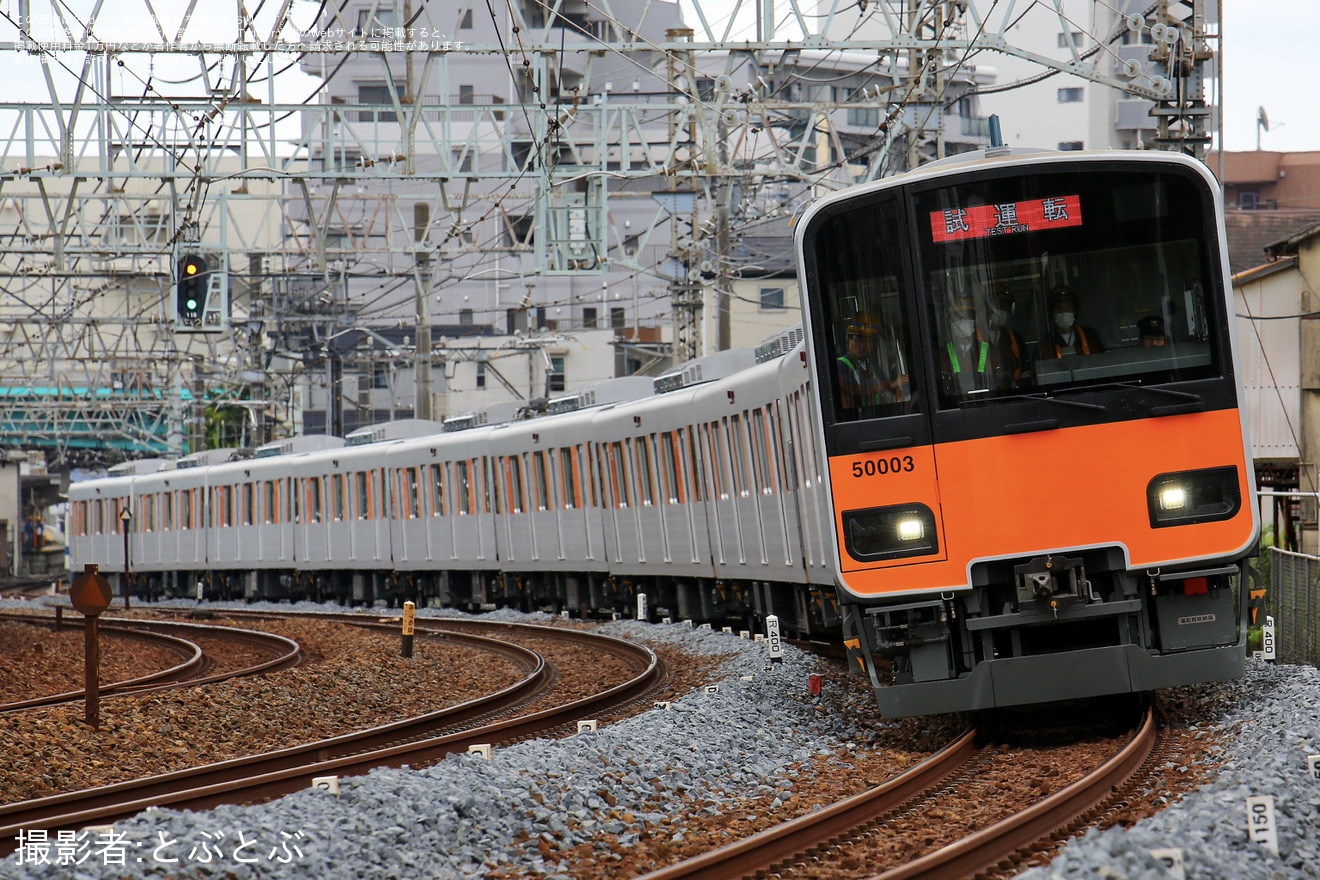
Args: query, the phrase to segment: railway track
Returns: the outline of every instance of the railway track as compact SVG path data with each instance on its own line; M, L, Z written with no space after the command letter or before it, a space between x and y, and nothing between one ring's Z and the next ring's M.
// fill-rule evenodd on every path
M124 618L103 618L99 629L102 635L131 640L160 647L179 655L180 663L146 675L101 685L99 691L101 699L132 694L141 694L182 686L196 686L244 676L268 673L297 666L303 659L297 642L275 634L239 628L170 621L158 621ZM204 639L208 642L239 643L269 658L258 663L215 671L217 663L214 651L208 653L199 642ZM0 705L0 714L80 700L86 695L80 689ZM52 618L44 615L4 615L3 619L41 626L53 624ZM61 625L76 629L82 629L83 619L65 619Z
M641 880L704 880L756 876L770 871L792 877L794 864L855 844L856 838L901 809L929 797L932 791L973 763L979 751L975 743L975 731L969 730L946 748L897 777L856 796L713 851L645 875ZM1040 842L1069 834L1095 817L1154 752L1157 736L1153 713L1148 711L1142 724L1124 748L1084 777L998 822L975 831L956 841L873 877L878 880L958 880L1010 865L1030 856Z
M642 699L664 680L664 667L651 649L597 634L520 624L501 623L486 625L487 635L451 630L428 621L417 628L419 638L441 639L510 658L525 674L522 679L504 690L428 714L350 734L264 754L93 789L0 806L0 853L11 852L20 829L43 828L53 831L114 822L152 806L199 810L227 803L247 803L265 800L311 786L314 777L359 775L379 766L424 765L477 744L504 743L576 728L576 722ZM522 711L553 686L557 673L537 653L503 640L518 633L563 640L629 659L635 673L630 679L596 694L537 711ZM363 626L386 626L358 616L354 623Z

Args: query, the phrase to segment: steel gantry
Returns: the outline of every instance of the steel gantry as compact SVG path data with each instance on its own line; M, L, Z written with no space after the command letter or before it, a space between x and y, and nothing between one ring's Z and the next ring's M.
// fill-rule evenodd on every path
M729 282L754 269L739 261L740 241L760 235L790 237L790 219L811 196L987 143L976 96L994 86L993 60L1011 56L1076 81L1100 84L1157 107L1160 146L1203 150L1207 109L1204 64L1211 56L1202 1L1098 4L1089 0L779 0L661 3L646 0L360 1L247 5L156 0L24 0L0 15L0 69L8 68L0 159L0 441L48 449L63 463L178 452L207 443L201 416L217 402L241 402L255 439L296 428L302 383L320 381L326 342L352 326L403 327L423 418L430 415L431 327L513 323L530 313L565 332L599 326L672 325L676 362L727 342ZM183 332L171 311L178 260L198 254L215 273L227 314L210 332ZM1064 34L1083 33L1058 48L1015 45L1014 28L1028 12L1056 16ZM1126 33L1158 50L1140 64L1115 49Z

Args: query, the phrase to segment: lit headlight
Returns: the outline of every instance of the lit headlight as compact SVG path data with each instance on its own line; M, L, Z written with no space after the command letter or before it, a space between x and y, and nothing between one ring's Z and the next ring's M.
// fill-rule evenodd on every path
M897 527L897 534L900 541L913 541L921 539L924 535L924 525L920 519L914 517L899 520Z
M1159 495L1159 503L1162 510L1169 511L1183 509L1186 505L1187 492L1182 486L1172 485L1161 489Z
M1153 528L1192 524L1230 519L1238 513L1241 505L1237 468L1232 466L1157 475L1147 486L1148 515Z
M938 552L937 532L934 514L930 508L923 504L914 503L904 505L849 511L843 512L844 543L849 555L859 561L867 562L911 556L928 555Z

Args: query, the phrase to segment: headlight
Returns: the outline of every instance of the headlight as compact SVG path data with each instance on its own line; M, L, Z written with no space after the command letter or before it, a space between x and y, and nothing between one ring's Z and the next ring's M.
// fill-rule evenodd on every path
M866 562L936 553L939 549L934 515L930 508L921 503L843 512L844 541L847 552L855 559Z
M1237 468L1232 466L1199 470L1161 474L1150 481L1147 488L1148 512L1152 528L1175 526L1231 519L1238 513L1241 505Z

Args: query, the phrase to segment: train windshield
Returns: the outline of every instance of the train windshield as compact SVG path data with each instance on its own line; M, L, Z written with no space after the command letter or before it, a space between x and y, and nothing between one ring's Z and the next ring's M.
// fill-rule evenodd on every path
M919 262L916 272L927 308L931 350L937 363L938 399L942 409L974 401L1114 383L1153 383L1205 378L1221 375L1220 326L1225 319L1216 303L1222 296L1216 255L1207 245L1216 241L1213 206L1204 186L1187 172L1129 167L1121 171L1097 168L976 179L915 193L912 201Z

